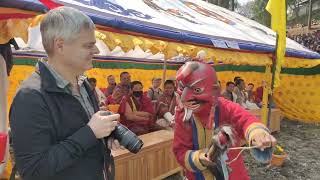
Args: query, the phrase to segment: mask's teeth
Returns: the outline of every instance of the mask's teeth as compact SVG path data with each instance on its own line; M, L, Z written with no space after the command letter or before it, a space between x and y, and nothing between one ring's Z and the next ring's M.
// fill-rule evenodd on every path
M189 102L183 103L183 105L185 108L193 110L193 111L199 108L200 106L201 105L194 102L196 101L193 101Z
M185 108L184 109L184 113L183 122L186 122L190 120L191 116L193 111L191 109Z
M186 122L187 110L187 108L184 108L184 113L183 122Z

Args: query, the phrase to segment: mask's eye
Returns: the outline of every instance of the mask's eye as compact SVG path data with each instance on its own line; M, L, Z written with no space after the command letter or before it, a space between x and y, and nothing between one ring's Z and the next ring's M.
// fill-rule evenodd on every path
M194 88L194 93L197 94L201 94L204 90L204 88Z

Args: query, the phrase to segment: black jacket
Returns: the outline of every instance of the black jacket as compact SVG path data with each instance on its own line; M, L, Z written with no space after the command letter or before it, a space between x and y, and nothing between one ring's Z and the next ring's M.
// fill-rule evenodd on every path
M26 80L21 85L13 101L10 112L10 125L12 133L12 144L16 163L18 171L24 180L103 180L104 157L106 160L106 165L107 169L113 169L113 160L110 154L110 150L106 148L101 140L96 139L95 135L87 124L90 119L78 100L58 87L54 78L45 65L39 62L39 72L35 72ZM98 104L93 92L91 91L87 82L84 82L85 86L95 110L98 111ZM109 180L114 177L108 177Z

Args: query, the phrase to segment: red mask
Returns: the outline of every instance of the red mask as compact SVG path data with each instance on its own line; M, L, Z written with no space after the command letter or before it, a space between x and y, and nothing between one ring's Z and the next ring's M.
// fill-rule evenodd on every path
M183 121L188 121L190 118L192 113L200 117L207 117L208 120L212 111L217 103L217 99L220 93L219 85L217 79L216 73L211 65L202 62L192 61L193 62L188 62L184 65L178 70L176 79L177 81L177 92L180 96L180 109L183 108L185 113Z

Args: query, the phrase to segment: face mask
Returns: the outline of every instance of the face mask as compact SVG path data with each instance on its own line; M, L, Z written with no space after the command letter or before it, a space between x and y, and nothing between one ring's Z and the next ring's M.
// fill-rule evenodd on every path
M141 91L133 91L133 96L136 97L141 97L143 94L143 92Z

